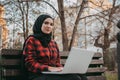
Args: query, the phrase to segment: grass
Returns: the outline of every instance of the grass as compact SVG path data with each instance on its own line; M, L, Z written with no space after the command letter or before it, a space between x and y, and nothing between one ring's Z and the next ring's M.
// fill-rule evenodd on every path
M116 71L106 71L105 74L107 80L118 80L118 75Z

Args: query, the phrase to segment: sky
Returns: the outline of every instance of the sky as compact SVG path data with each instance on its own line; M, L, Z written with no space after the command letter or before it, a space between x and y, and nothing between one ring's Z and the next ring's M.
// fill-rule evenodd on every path
M77 0L64 0L70 2L70 3L65 3L65 5L68 5L68 4L71 5L77 2ZM57 9L57 4L54 3L57 3L57 0L51 0L51 2L53 2L56 9ZM49 13L53 13L53 11L49 8L46 9L47 12L49 12ZM11 28L13 30L13 26L16 26L14 24L9 26L9 30ZM90 47L91 49L93 49L93 50L97 50L97 49L95 49L94 47ZM6 0L0 0L0 1L6 1ZM118 2L120 2L120 0ZM48 4L47 6L49 6ZM47 0L46 1L47 1ZM56 1L56 2L55 1ZM100 51L101 51L101 50Z

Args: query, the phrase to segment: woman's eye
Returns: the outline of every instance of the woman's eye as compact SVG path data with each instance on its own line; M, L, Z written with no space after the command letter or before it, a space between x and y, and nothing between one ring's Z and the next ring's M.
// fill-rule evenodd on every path
M53 26L55 24L52 23L49 25Z
M53 23L45 22L43 23L46 24L51 24L49 25L53 26Z
M44 22L44 24L49 24L49 22Z

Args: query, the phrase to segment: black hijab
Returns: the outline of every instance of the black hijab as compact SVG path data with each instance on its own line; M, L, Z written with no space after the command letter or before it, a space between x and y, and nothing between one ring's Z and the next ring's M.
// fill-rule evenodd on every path
M49 18L54 19L50 16L45 14L41 15L36 19L36 20L33 26L33 35L36 39L40 40L41 43L43 47L48 47L48 45L51 40L52 33L48 34L43 33L41 29L43 23L45 19Z

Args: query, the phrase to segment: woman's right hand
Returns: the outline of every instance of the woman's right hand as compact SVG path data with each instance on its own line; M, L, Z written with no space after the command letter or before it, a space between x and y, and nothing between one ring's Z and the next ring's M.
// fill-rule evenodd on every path
M48 69L49 71L54 72L52 71L59 72L63 70L63 67L53 67L49 66Z

